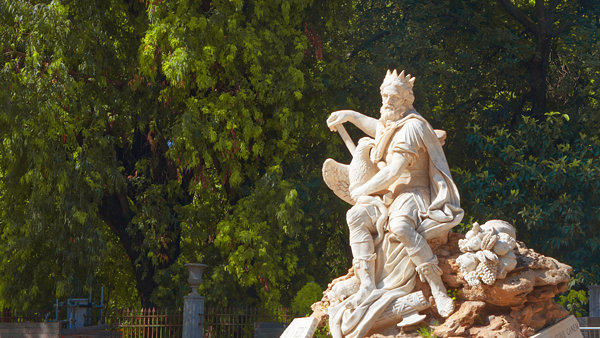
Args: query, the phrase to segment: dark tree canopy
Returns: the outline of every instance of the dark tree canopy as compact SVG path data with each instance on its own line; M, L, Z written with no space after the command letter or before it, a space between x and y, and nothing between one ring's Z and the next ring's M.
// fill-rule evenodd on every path
M327 189L320 178L323 159L350 160L339 137L326 129L325 120L331 110L351 108L377 117L380 103L378 88L387 68L405 69L417 77L415 107L437 127L449 131L445 150L461 192L466 215L463 225L500 217L516 224L519 238L535 249L575 266L576 288L600 279L596 256L600 255L600 161L598 76L600 71L600 4L590 1L366 1L250 0L188 1L184 0L104 1L58 0L52 1L0 0L0 178L0 307L47 309L55 299L80 296L105 285L110 306L158 305L178 307L185 289L185 262L202 262L209 265L202 288L210 304L289 305L304 285L325 284L350 266L344 210L348 207ZM348 130L357 140L358 130Z

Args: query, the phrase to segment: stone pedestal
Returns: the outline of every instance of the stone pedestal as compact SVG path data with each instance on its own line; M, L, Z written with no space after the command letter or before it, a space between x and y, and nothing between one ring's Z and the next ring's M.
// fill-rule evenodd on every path
M202 280L202 272L208 265L196 263L190 263L185 265L189 272L188 283L190 284L191 290L190 294L184 297L183 328L183 338L199 338L203 337L204 321L204 297L198 294L197 289Z
M530 337L531 338L583 338L577 319L572 315L571 315L566 318L562 320L554 325L545 329Z
M190 293L189 295L184 297L183 326L183 338L198 338L203 337L204 319L204 297L196 293L197 294Z

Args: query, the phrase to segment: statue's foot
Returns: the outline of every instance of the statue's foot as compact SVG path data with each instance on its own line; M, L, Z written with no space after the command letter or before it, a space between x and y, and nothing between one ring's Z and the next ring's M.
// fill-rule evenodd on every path
M355 308L365 300L371 293L375 288L374 272L374 268L375 254L366 259L354 259L354 271L360 282L360 285L357 293L353 297L352 304Z
M431 291L435 301L437 310L440 315L445 318L454 312L454 304L452 299L447 294L446 289L441 278L442 272L441 268L437 264L437 258L434 259L419 265L416 269L420 277L423 282L427 281L431 289Z
M454 311L454 303L452 299L447 295L443 293L439 293L435 294L434 292L434 298L438 314L444 318L446 318L451 315Z

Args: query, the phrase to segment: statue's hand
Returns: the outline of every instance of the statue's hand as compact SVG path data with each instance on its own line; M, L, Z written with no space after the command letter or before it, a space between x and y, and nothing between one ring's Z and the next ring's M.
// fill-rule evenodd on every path
M351 121L357 112L356 112L352 110L341 110L333 112L331 114L327 120L327 124L330 130L333 131L337 131L337 126L345 122Z

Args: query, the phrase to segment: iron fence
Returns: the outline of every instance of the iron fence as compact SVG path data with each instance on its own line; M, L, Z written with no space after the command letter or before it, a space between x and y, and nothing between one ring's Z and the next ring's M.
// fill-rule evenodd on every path
M39 313L23 313L10 309L2 309L0 312L0 323L9 323L32 322L41 322L45 320L45 316Z
M212 338L231 337L236 338L253 337L255 333L255 324L262 322L269 322L289 324L293 320L294 316L290 309L282 308L276 311L247 307L208 307L205 312L204 325L204 338Z
M600 327L580 327L581 332L583 337L586 338L600 338Z
M281 327L290 323L295 317L289 308L282 308L275 311L249 307L206 307L203 321L205 338L237 338L254 337L257 331L273 328L273 324L280 323ZM150 308L140 309L112 309L104 312L103 321L112 333L106 332L107 336L116 337L157 338L168 337L181 337L183 328L183 315L181 311L172 311L164 309ZM50 317L40 314L22 314L15 311L5 309L0 311L0 322L9 323L53 321L55 316ZM94 323L99 320L95 315L89 320ZM66 333L71 331L62 328L61 332ZM73 333L81 334L76 328Z
M584 338L600 338L600 317L583 317L578 319L580 325L580 329L582 334Z
M141 309L133 309L113 310L106 314L106 323L112 325L113 329L119 331L123 337L163 338L172 337L182 337L183 320L181 311L170 311L165 309L149 308L143 308Z

